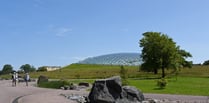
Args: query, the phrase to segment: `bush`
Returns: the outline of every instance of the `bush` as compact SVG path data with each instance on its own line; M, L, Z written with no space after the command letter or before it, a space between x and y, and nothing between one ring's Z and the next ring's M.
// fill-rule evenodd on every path
M37 85L40 87L46 88L50 88L59 89L59 88L64 86L69 85L69 82L65 80L62 80L58 81L54 81L42 82L39 84Z
M122 85L124 86L129 85L129 83L127 79L122 79Z
M38 84L40 84L42 82L48 82L48 77L42 75L38 77L37 85Z
M165 88L167 84L167 80L164 78L162 78L157 81L157 86L161 88Z
M38 72L43 72L47 71L47 68L43 66L44 67L39 67L37 71Z
M120 69L120 75L122 79L122 85L124 86L129 84L129 83L127 79L128 79L128 70L123 67L125 66L121 66Z

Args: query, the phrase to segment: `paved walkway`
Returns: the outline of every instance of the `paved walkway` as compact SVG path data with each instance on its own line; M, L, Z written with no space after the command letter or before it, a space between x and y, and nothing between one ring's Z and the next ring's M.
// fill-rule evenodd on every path
M69 91L53 89L40 88L33 86L37 83L35 82L31 82L30 81L29 86L25 86L27 85L23 82L23 83L16 84L18 85L15 87L12 86L11 81L12 80L1 80L0 83L0 103L75 103L75 102L65 98L66 97L59 95L62 94L80 94L82 95L88 92L82 91L77 91L67 90Z
M66 97L59 95L62 94L75 94L86 95L89 93L86 91L78 91L66 90L68 91L62 90L52 89L38 88L34 86L35 84L35 82L31 82L28 87L24 85L26 84L24 83L19 83L16 87L12 87L11 85L11 81L9 80L1 80L0 83L0 103L75 103L77 102L64 98ZM145 98L153 98L163 100L165 99L170 100L175 100L184 101L179 103L209 103L209 98L206 96L196 96L178 95L174 95L156 94L144 94L145 96Z

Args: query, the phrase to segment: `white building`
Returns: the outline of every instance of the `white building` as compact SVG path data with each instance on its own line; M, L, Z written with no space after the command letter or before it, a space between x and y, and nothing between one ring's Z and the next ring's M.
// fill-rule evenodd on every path
M60 67L62 66L43 66L46 67L47 71L54 71L62 68Z

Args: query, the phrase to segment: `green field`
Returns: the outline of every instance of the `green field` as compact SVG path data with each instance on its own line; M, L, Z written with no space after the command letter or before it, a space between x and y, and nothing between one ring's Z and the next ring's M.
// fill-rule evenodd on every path
M185 77L178 77L178 80L174 79L176 78L171 78L167 79L168 81L168 85L163 89L160 88L156 86L156 84L157 80L152 80L154 79L148 80L130 80L130 85L136 86L139 89L143 92L146 93L152 93L169 94L176 94L193 95L202 95L209 96L209 78L205 78Z
M160 70L158 75L154 75L153 73L149 73L140 71L138 66L125 66L124 68L128 70L127 74L129 79L128 80L130 84L130 85L135 86L139 89L143 91L145 93L155 93L172 94L176 94L197 95L205 95L209 96L209 66L194 66L191 68L182 68L177 77L174 73L173 75L173 70L166 70L166 75L168 83L168 85L163 89L161 89L156 86L158 78L162 77L161 76ZM89 81L87 82L97 79L106 78L117 75L120 75L120 66L106 65L95 65L77 64L73 64L63 68L60 70L49 72L38 72L30 73L30 74L32 78L36 78L41 75L43 75L49 77L49 79L54 79L71 80L72 82L79 81ZM1 76L1 78L8 78L11 76L7 75L3 75L5 76Z

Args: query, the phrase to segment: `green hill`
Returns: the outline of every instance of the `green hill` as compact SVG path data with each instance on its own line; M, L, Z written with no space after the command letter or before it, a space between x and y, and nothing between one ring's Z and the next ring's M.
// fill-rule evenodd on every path
M101 78L105 78L116 75L119 75L120 70L120 66L114 65L103 65L85 64L71 64L59 70L50 72L40 72L32 73L31 75L35 77L37 77L40 75L45 75L49 77L49 78L64 79L71 79L86 78L90 79ZM179 73L179 76L196 77L209 77L209 66L194 66L191 68L182 68ZM147 78L160 77L160 69L158 75L153 75L153 73L150 73L139 71L139 66L124 66L124 68L128 70L128 77L131 78ZM166 72L167 76L174 76L174 74L172 74L173 70L167 70Z
M120 66L114 65L103 65L85 64L71 64L59 70L48 72L38 72L30 73L30 74L32 78L36 78L41 75L43 75L47 76L51 79L92 79L105 78L116 75L119 75L120 70ZM205 77L209 78L209 66L194 66L191 68L182 68L179 73L178 75L180 76L189 77ZM128 70L128 74L127 72L129 78L153 78L160 77L160 69L158 75L153 75L153 73L149 73L141 71L139 71L139 66L124 66L124 68ZM167 69L166 74L168 77L173 76L176 74L172 74L173 70L168 70ZM6 75L0 77L10 78L10 76Z

